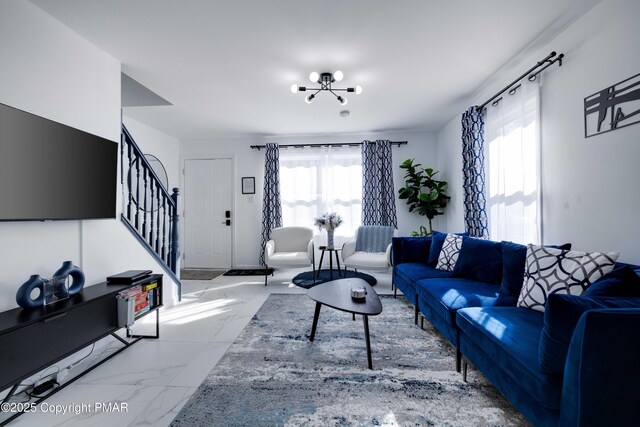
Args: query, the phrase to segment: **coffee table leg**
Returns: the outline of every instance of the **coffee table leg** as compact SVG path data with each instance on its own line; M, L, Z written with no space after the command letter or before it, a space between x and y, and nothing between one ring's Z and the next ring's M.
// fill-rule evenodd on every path
M312 327L310 338L310 341L314 341L315 334L319 317L321 305L319 302L316 302L315 312ZM365 326L365 330L368 330L368 325L366 328ZM368 337L368 332L367 335Z
M372 361L371 350L370 339L369 330L368 319L368 315L364 314L363 317L365 334L367 350L368 368L373 370L372 365Z

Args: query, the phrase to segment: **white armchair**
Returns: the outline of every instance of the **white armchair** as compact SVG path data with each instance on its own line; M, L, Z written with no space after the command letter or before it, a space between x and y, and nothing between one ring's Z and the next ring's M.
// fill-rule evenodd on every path
M271 239L265 244L265 272L268 273L268 267L303 267L311 265L315 276L315 266L313 236L313 229L304 227L280 227L272 230L270 235ZM265 274L265 287L267 283L268 274Z
M343 264L345 268L350 267L357 271L358 268L368 270L373 270L388 269L391 265L391 240L395 233L393 227L373 226L361 226L356 233L356 238L347 242L343 245L342 252Z

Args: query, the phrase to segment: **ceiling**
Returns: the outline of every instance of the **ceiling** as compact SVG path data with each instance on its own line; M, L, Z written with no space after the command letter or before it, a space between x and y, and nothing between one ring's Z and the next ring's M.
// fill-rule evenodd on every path
M370 132L392 130L421 130L436 131L464 109L469 99L493 73L534 41L551 35L574 20L599 0L456 0L348 0L245 0L223 1L187 0L31 0L35 4L121 62L122 71L174 105L126 108L127 115L179 139L212 138L239 134L264 135ZM362 95L348 94L348 103L344 108L328 93L320 93L312 104L305 104L303 93L293 94L290 89L291 84L309 85L309 72L344 71L343 86L362 85ZM352 112L346 119L339 116L343 108Z

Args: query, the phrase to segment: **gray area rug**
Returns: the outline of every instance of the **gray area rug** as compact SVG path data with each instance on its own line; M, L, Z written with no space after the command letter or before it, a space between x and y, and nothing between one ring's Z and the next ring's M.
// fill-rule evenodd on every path
M223 274L227 270L220 270L198 269L180 269L180 280L210 280L215 278Z
M527 424L523 417L475 369L470 372L467 384L455 370L455 352L451 345L429 325L423 330L413 324L413 307L402 297L381 296L383 313L369 319L372 344L373 370L368 370L362 318L358 316L353 322L350 314L322 306L315 342L308 342L315 305L306 295L284 295L272 294L173 421L171 426L409 426L511 426Z

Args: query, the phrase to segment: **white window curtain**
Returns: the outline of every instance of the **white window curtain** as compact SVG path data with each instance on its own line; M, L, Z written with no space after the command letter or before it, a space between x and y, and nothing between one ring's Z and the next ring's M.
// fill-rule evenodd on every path
M506 240L524 244L530 243L539 244L541 240L541 224L540 159L540 141L539 86L537 82L527 82L522 83L514 95L504 94L497 106L489 106L486 113L485 132L485 146L488 170L488 213L490 238L497 241Z
M344 220L343 224L336 229L335 236L350 237L354 235L357 227L361 225L362 187L362 165L360 147L354 147L307 147L305 148L289 148L280 150L280 179L283 225L313 227L314 218L325 212L337 212ZM314 228L317 235L321 233L318 229Z

